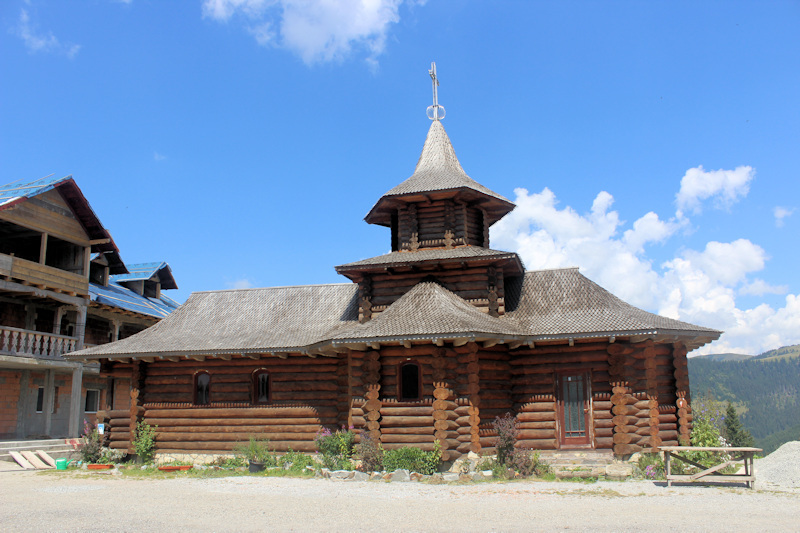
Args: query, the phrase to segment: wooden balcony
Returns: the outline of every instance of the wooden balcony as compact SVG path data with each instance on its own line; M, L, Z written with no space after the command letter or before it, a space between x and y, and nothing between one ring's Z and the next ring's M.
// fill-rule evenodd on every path
M75 350L77 343L77 338L9 327L0 325L0 353L7 355L19 355L39 357L58 357Z
M70 272L10 255L0 254L0 276L19 283L74 296L87 297L89 284L86 276Z

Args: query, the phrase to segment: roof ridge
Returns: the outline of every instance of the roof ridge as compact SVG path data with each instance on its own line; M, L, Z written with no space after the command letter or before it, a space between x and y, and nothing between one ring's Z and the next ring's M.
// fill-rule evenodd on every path
M339 286L356 286L352 283L331 283L325 284L321 283L319 284L298 285L284 286L258 287L224 289L200 291L193 291L192 294L205 294L212 293L235 292L246 291L269 290L277 289L298 288L326 287Z

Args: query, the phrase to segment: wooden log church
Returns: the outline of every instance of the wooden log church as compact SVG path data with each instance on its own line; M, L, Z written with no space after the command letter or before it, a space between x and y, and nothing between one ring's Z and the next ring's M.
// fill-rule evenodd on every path
M275 450L314 451L314 436L323 428L351 426L379 440L386 449L410 445L430 450L438 440L446 461L470 452L494 453L493 418L509 413L517 417L521 431L518 446L541 450L572 448L607 449L619 456L678 442L691 431L687 352L720 337L718 331L651 314L627 304L582 275L576 268L526 272L518 254L490 248L489 228L515 207L513 203L470 178L463 170L441 122L443 110L435 98L428 115L433 120L413 175L382 196L364 220L391 229L391 253L335 267L353 283L198 292L163 321L127 339L69 354L70 359L101 362L101 373L115 389L130 388L129 402L113 398L100 415L110 427L110 446L130 450L133 431L140 419L157 426L158 452L225 453L254 433L268 437Z

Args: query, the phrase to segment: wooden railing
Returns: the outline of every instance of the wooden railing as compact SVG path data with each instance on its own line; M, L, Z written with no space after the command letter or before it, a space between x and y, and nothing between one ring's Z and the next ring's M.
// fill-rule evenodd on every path
M88 280L85 276L17 257L4 254L0 254L0 275L22 282L26 284L73 295L86 296L88 292Z
M9 327L0 325L0 353L6 354L56 357L75 350L77 342L77 338Z

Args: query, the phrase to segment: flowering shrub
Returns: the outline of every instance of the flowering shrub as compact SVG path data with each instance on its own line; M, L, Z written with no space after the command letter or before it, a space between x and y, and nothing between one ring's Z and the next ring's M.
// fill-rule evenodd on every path
M362 433L359 444L356 445L355 456L360 462L359 471L368 472L378 471L382 469L384 458L384 452L379 442L372 438L367 433Z
M83 430L83 439L77 448L83 462L86 463L99 463L103 453L100 434L95 426L84 419Z
M326 427L319 431L315 437L315 442L317 449L322 456L322 462L324 467L332 470L353 470L353 464L352 459L354 452L355 435L351 426L348 430L344 426L339 430L332 432Z

